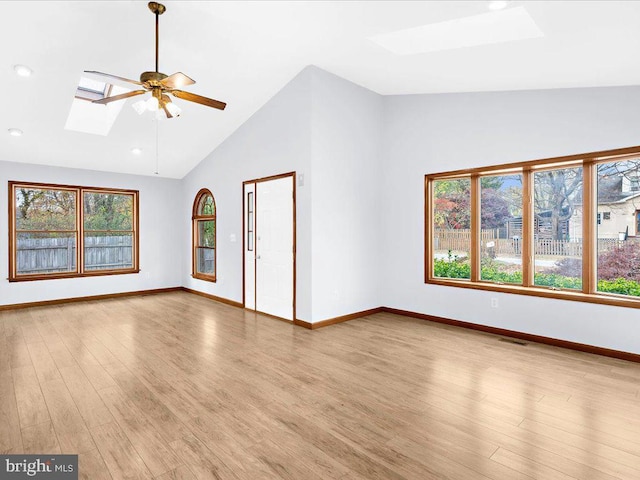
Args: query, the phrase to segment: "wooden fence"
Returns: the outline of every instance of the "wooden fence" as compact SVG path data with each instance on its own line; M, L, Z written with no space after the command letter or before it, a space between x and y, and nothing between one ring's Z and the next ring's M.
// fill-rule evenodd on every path
M471 233L469 229L448 230L444 229L435 229L434 234L434 250L441 252L468 252L471 244ZM582 241L564 241L545 238L536 238L534 244L534 250L536 255L572 257L582 257ZM522 251L522 246L520 237L508 238L499 238L499 230L495 229L481 230L481 239L483 252L491 248L496 255L520 255ZM597 252L603 252L610 251L620 245L620 240L607 238L598 240ZM640 243L640 239L633 239L626 240Z
M76 236L67 236L39 238L20 233L17 243L17 273L22 274L30 274L75 271L76 267ZM132 268L133 264L132 259L132 238L130 234L115 236L86 236L84 240L84 252L85 270L103 270Z

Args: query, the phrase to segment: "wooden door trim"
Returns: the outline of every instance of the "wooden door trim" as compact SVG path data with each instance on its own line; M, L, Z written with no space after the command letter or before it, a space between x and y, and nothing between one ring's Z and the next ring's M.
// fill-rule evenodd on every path
M297 200L296 177L296 171L292 171L286 173L263 177L242 182L242 284L242 306L246 309L246 236L245 213L244 202L245 204L245 185L255 184L254 197L254 220L256 224L254 226L254 288L257 289L257 267L255 258L257 253L257 204L258 200L257 189L257 184L269 181L291 177L292 181L292 191L293 199L292 203L293 215L293 223L292 227L293 233L293 300L292 321L296 322L297 308ZM254 312L265 314L257 310L257 291L254 289Z

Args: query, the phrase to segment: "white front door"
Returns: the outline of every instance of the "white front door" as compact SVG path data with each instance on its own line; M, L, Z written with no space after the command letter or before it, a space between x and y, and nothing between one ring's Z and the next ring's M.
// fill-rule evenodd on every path
M288 175L283 177L245 184L244 195L245 201L245 307L289 320L294 320L294 187L295 175ZM253 266L250 264L253 256Z

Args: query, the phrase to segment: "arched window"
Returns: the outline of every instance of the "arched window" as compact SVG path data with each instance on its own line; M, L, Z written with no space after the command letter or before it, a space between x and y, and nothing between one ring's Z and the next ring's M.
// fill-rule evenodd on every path
M201 189L196 196L193 208L192 223L193 240L192 263L192 276L199 279L216 282L216 209L214 197L208 189Z

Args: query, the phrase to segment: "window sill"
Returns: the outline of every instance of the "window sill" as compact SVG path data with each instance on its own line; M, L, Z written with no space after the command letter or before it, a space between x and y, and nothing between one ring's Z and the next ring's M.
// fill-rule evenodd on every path
M104 270L92 272L79 273L75 272L69 273L59 273L44 275L24 275L7 279L11 283L18 282L61 279L80 278L88 277L109 276L113 275L136 274L141 271L138 269L129 269L125 270Z
M191 274L192 278L210 282L215 283L216 283L216 276L211 276L199 274Z
M428 284L455 287L467 288L471 289L505 293L509 293L532 296L583 302L606 305L635 308L640 308L640 297L630 297L622 295L601 293L595 294L590 294L579 291L561 290L555 290L550 288L538 287L526 287L519 285L514 285L500 284L488 282L473 282L469 281L440 278L428 278L424 284Z

